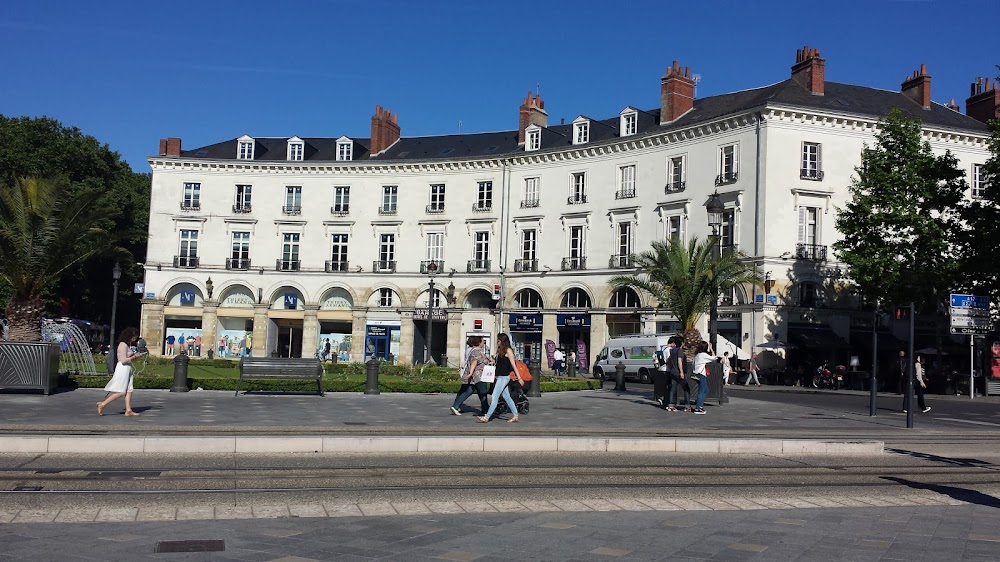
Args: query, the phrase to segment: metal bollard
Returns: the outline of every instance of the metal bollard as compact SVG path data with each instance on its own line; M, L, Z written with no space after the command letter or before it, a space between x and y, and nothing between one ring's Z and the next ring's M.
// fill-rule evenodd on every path
M616 391L626 391L625 383L624 378L625 370L625 366L623 362L619 362L615 367L616 375L616 385L614 389Z
M527 390L526 395L529 397L537 397L541 396L540 389L541 363L539 358L529 363L529 371L532 375L532 380Z
M188 392L187 380L188 366L190 359L186 353L181 353L176 356L174 360L174 365L173 384L169 392Z
M576 377L577 373L576 372L577 367L575 362L569 362L567 365L567 376L572 377Z
M366 388L364 393L367 395L379 395L379 389L378 378L380 365L378 360L373 358L366 363Z

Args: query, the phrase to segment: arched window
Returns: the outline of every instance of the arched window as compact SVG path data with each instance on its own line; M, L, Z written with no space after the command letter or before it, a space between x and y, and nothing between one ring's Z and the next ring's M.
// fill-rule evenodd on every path
M543 302L539 293L535 290L526 288L519 291L514 295L513 306L515 308L522 308L539 309L543 308Z
M812 282L803 282L799 284L799 306L806 307L814 307L819 305L820 301L820 292L818 283Z
M641 306L639 297L635 290L629 287L622 287L614 292L609 303L609 308L638 308Z
M577 288L567 290L563 295L560 306L562 308L591 308L591 301L589 295L583 289Z
M483 289L474 289L467 294L464 305L464 308L471 309L490 309L495 308L497 301L493 300L491 293Z
M353 298L350 293L345 289L337 287L328 290L321 301L321 310L350 310L353 306Z

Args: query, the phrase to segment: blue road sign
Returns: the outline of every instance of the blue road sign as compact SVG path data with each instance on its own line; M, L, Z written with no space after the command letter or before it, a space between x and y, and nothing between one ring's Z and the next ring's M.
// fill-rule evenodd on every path
M950 306L953 308L970 308L989 309L990 304L989 297L985 296L979 296L959 294L950 294Z

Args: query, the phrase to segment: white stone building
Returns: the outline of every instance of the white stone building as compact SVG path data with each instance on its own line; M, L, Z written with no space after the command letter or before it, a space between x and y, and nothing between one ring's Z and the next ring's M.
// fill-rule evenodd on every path
M977 168L988 159L986 117L997 113L998 91L989 82L969 99L978 120L930 100L930 78L922 67L895 92L824 81L824 60L809 48L799 51L789 80L760 88L696 100L689 70L674 63L661 80L661 107L649 111L628 107L612 118L579 117L566 124L550 125L541 98L530 93L521 106L517 131L428 137L401 137L396 116L377 107L370 138L241 138L183 151L178 138L161 140L159 155L148 158L153 171L149 239L141 329L154 353L177 352L181 335L201 353L312 356L329 337L333 354L359 362L374 354L405 364L425 360L430 263L436 264L432 356L456 365L467 335L510 331L521 355L542 356L547 339L567 347L583 343L588 366L609 335L674 330L678 325L647 296L609 288L607 280L631 267L630 255L665 237L709 237L705 204L716 190L728 209L720 243L739 248L763 267L773 281L766 291L749 289L722 297L719 333L746 350L774 338L845 352L862 343L851 329L871 329L871 319L825 291L842 271L829 247L839 238L833 224L865 143L871 144L877 120L895 106L924 120L925 137L936 151L952 150L977 190Z

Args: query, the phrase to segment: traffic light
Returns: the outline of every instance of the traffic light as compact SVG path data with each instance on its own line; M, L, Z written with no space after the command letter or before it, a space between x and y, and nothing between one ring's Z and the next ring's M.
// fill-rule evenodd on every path
M894 320L909 320L910 314L910 310L908 306L904 307L895 307L894 312Z

